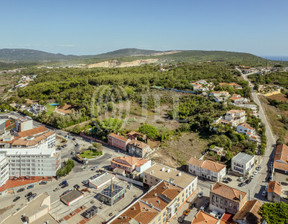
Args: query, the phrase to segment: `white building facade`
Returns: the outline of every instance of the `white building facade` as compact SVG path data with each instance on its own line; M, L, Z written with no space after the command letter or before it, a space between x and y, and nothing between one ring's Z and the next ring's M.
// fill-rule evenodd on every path
M5 156L1 156L0 154L0 187L6 183L9 178L9 164Z
M233 171L245 176L245 175L249 174L253 167L254 167L255 161L255 157L241 152L232 158L231 163L231 167Z

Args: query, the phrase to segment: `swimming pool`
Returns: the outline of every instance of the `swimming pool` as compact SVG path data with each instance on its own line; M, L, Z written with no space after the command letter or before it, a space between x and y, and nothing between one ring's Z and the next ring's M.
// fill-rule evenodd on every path
M49 105L54 106L58 106L60 104L58 103L52 103Z

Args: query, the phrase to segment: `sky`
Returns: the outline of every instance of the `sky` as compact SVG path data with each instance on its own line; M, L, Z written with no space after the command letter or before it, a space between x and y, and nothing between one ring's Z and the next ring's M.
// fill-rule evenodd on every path
M57 53L83 55L97 54L124 48L135 48L155 50L220 50L252 53L261 56L288 56L288 31L287 27L288 17L287 9L288 5L288 0L179 0L53 0L0 0L0 48L25 48Z

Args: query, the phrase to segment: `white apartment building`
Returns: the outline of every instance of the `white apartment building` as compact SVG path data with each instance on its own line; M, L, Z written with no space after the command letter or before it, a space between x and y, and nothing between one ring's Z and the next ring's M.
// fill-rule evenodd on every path
M208 160L200 160L193 157L192 156L188 163L188 172L194 175L213 181L220 181L226 174L226 165L225 165L215 162Z
M0 154L0 187L6 183L9 178L9 164L5 156L1 156Z
M0 155L5 156L9 164L9 177L32 176L56 176L56 172L61 166L61 156L60 152L56 151L55 146L56 137L54 132L48 130L43 126L35 128L26 130L21 132L13 133L14 135L9 134L1 139L0 144Z
M232 126L236 126L240 124L240 123L244 123L246 120L246 112L243 110L229 110L231 111L227 111L225 116L224 119L230 123L231 123Z
M255 157L247 154L241 152L232 158L231 163L231 167L233 171L241 174L245 176L247 174L251 171L254 166L255 161Z

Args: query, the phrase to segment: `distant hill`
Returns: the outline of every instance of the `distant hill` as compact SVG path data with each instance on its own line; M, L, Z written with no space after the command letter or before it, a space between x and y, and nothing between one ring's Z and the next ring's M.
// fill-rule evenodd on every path
M0 49L0 61L9 62L14 61L21 62L25 62L52 61L71 60L78 58L76 57L78 56L69 55L57 54L49 53L42 51L27 49Z
M247 53L223 51L206 51L196 50L174 51L160 51L131 48L127 48L96 55L87 55L79 56L73 55L55 54L42 51L27 49L0 49L0 62L28 63L55 62L74 62L88 64L93 64L105 61L116 59L123 62L128 61L140 60L155 59L159 59L159 62L177 63L181 62L194 63L196 62L223 61L234 63L242 63L248 65L262 65L266 63L266 59ZM279 63L279 61L268 61L272 64Z

